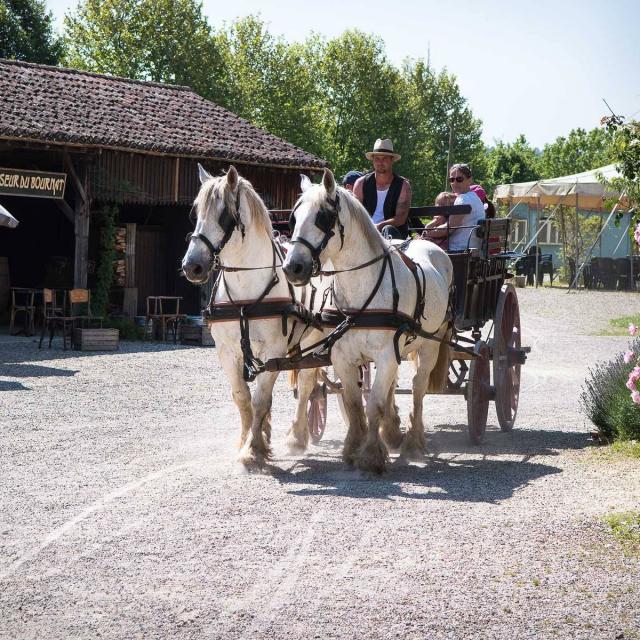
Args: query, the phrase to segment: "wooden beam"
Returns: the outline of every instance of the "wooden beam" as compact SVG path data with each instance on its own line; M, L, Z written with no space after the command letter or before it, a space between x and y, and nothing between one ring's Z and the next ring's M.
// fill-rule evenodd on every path
M55 204L57 205L71 223L75 223L75 212L65 200L54 199Z
M88 203L88 198L87 193L84 186L80 180L76 172L71 159L70 155L65 148L64 156L64 160L66 167L72 178L76 189L82 200L86 203Z
M84 198L80 198L76 200L75 211L75 241L74 264L74 288L87 288L88 263L89 241L90 209L91 204L89 200ZM88 179L88 170L86 165L83 170L85 186ZM86 191L83 186L82 193L86 195Z
M179 176L180 162L180 158L176 158L175 165L175 169L174 192L174 200L177 204L179 196Z

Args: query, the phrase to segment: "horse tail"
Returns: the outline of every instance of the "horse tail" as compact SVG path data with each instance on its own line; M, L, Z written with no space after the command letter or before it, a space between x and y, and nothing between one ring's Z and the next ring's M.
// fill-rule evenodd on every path
M450 361L450 346L446 343L451 340L453 333L453 324L449 321L447 324L446 330L439 347L437 360L435 365L430 374L427 393L441 393L445 389L447 382L447 377Z

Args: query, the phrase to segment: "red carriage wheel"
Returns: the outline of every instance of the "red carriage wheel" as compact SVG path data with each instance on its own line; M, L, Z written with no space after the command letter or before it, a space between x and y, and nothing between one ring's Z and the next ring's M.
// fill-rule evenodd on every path
M505 284L502 288L497 305L494 326L493 353L493 378L496 391L496 398L495 402L498 421L502 431L510 431L513 427L518 407L520 386L520 371L521 363L520 359L521 335L519 308L516 291L511 284Z
M491 397L490 376L490 353L488 345L484 342L478 341L474 349L475 353L479 356L471 361L469 369L469 377L466 392L468 424L468 431L471 442L476 445L482 442L486 428L489 402Z
M327 416L327 392L325 384L317 384L309 397L308 406L308 428L311 440L315 444L319 443L325 431Z

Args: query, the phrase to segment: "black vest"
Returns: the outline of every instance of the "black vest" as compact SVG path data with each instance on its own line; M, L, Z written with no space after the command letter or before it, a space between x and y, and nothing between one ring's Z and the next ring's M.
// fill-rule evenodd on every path
M396 208L403 185L404 179L396 174L393 174L393 179L390 185L383 205L384 219L387 220L393 218L396 213ZM363 204L372 217L377 205L377 191L376 186L375 173L371 172L364 177L363 192ZM408 234L408 225L406 223L396 228L406 238Z

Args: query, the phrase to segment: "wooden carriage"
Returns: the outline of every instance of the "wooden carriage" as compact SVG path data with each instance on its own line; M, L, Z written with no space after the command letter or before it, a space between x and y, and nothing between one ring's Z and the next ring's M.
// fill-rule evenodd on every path
M454 267L453 323L454 327L447 387L440 393L465 396L467 405L469 439L476 445L482 441L486 429L489 401L495 402L499 425L504 432L513 429L518 407L520 384L520 370L530 349L521 345L521 330L518 300L514 286L510 282L509 262L516 256L507 249L511 219L485 219L477 226L469 227L469 241L467 250L448 253ZM340 381L332 381L325 369L322 373L323 381L316 387L309 400L309 429L312 441L317 442L321 439L326 425L328 393L341 393ZM410 218L413 234L419 234L424 229L419 219L437 215L446 217L468 213L469 206L446 207L416 207L411 209ZM271 212L274 228L280 235L289 236L289 211L279 210ZM361 385L366 400L370 388L371 372L368 364L362 368ZM411 393L410 389L396 389L396 393Z

